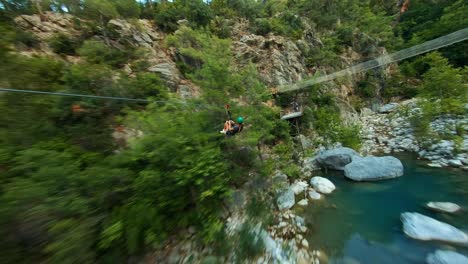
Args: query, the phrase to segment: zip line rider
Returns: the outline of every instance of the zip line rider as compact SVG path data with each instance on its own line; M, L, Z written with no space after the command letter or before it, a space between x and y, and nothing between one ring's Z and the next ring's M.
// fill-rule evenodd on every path
M236 118L237 123L232 120L232 116L230 110L230 106L228 105L225 106L227 112L228 118L229 119L225 122L223 130L222 130L219 132L225 134L228 136L233 136L243 130L243 126L244 118L240 116Z

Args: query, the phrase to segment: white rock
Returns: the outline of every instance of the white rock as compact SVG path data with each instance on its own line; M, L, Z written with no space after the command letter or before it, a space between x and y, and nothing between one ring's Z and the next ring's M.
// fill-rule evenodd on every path
M452 251L442 250L436 250L435 252L428 255L425 261L429 264L468 264L468 257Z
M308 191L310 192L308 193L310 198L313 200L320 200L322 197L322 195L314 190L310 190L312 191Z
M448 163L450 165L454 167L459 167L463 166L463 163L459 160L451 159L453 160L449 160Z
M407 213L402 213L400 218L403 223L403 230L405 234L412 238L425 241L432 240L449 242L456 243L468 243L468 235L456 228L446 223L441 222L437 220L418 213L413 213L405 212Z
M324 194L328 194L334 191L336 187L335 186L331 181L325 178L318 176L314 177L310 180L310 183L316 191L317 191Z
M298 204L298 205L303 206L307 206L308 204L308 200L307 199L303 199L299 201Z
M430 202L425 205L428 207L435 210L449 213L453 213L458 211L462 208L460 206L454 203L448 202Z
M307 182L301 181L297 181L299 182L295 182L291 187L292 191L297 195L303 192L307 189L308 185Z
M308 248L309 248L309 245L306 239L303 239L301 243L303 247Z

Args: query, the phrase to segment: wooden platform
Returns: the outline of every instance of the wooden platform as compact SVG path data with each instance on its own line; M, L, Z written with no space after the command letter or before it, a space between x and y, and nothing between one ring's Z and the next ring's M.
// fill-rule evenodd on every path
M303 112L292 112L294 113L290 113L281 117L282 120L287 120L295 118L300 117L303 115Z

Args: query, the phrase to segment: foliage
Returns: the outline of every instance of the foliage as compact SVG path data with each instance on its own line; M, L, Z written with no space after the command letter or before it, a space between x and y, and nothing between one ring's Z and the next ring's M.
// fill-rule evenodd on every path
M240 259L251 259L255 257L263 252L265 246L262 239L252 231L252 227L246 224L244 224L241 229L239 233L239 240L238 244L239 246L238 250L238 255Z
M15 34L15 41L17 44L21 44L24 45L29 48L38 48L40 42L35 35L29 32L25 31L17 31Z
M63 55L75 55L76 51L76 50L81 44L78 40L73 38L73 37L63 34L59 34L61 33L55 35L49 39L49 44L53 51L58 54Z
M418 44L467 27L468 23L464 16L468 11L468 7L464 0L450 1L438 1L436 5L431 1L425 0L416 0L411 2L411 7L409 11L403 14L396 29L396 33L402 36L405 41L404 47L407 47ZM442 53L456 66L461 66L465 65L467 60L466 55L463 51L467 49L467 43L463 42L441 50Z
M101 41L89 40L85 41L82 47L78 49L78 54L85 57L88 62L96 64L106 64L116 68L123 66L128 60L135 58L135 51L131 48L121 50L108 46Z
M94 20L99 21L102 23L104 20L106 21L119 16L119 14L117 10L117 6L113 4L110 0L87 0L83 1L83 14L86 14L86 16ZM123 2L125 1L120 1Z
M177 0L172 2L165 2L161 3L157 6L157 10L155 16L155 21L157 25L167 32L171 32L175 31L178 27L177 21L187 19L191 26L196 27L204 27L208 25L212 17L212 12L208 5L204 1L200 0Z
M136 1L132 0L114 0L113 3L116 7L117 11L122 17L127 18L138 18L140 14L140 7Z

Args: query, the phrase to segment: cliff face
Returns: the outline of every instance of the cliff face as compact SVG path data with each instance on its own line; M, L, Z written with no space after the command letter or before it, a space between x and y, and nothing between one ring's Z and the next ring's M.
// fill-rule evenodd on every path
M106 26L107 33L104 37L100 27L90 28L86 21L68 14L47 12L42 15L21 15L15 19L18 27L33 34L41 42L37 48L19 51L26 56L39 55L55 56L59 59L63 59L70 63L76 63L81 61L80 56L60 56L54 53L49 44L49 40L56 34L62 34L77 38L85 35L89 39L99 39L118 49L124 49L129 46L144 50L147 63L146 71L155 73L166 83L171 92L177 93L183 98L197 97L201 89L183 75L177 65L177 50L164 45L167 34L161 30L151 21L142 19L130 21L119 19L111 19ZM231 32L231 46L234 68L241 69L251 62L256 66L261 77L270 88L297 82L311 77L315 69L308 68L305 62L308 50L315 48L323 47L321 40L317 37L315 32L308 27L304 30L302 39L294 40L281 36L270 34L265 36L256 35L249 31L248 21L240 20L235 22ZM362 55L349 47L339 58L342 69L364 59ZM345 99L354 93L351 81L355 81L361 77L355 76L347 82L331 87L334 93ZM122 68L130 75L133 74L130 65L126 65ZM386 51L381 49L377 53L383 53Z
M315 39L311 42L303 39L294 41L281 36L272 35L264 36L256 35L248 32L245 20L235 23L232 34L232 46L234 66L240 69L250 62L255 64L261 76L269 87L273 87L299 81L309 76L310 70L305 67L305 51L320 41ZM149 63L148 71L159 75L172 91L178 93L183 97L191 97L199 94L199 88L182 75L176 65L175 50L164 46L164 42L167 35L150 21L141 19L133 22L120 19L114 19L107 22L108 35L105 41L116 48L120 49L129 44L134 47L143 49L147 51L146 59ZM43 15L21 15L14 20L20 28L33 34L40 40L39 48L20 51L22 54L30 56L35 55L43 55L56 56L47 41L56 34L63 34L76 37L82 35L84 31L91 31L83 20L77 18L71 15L47 12ZM62 56L67 62L74 63L80 61L79 56ZM91 38L100 39L105 39L99 32ZM123 67L128 73L132 73L130 67Z

